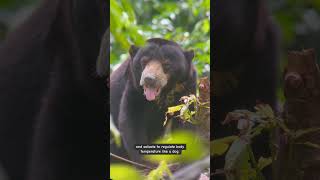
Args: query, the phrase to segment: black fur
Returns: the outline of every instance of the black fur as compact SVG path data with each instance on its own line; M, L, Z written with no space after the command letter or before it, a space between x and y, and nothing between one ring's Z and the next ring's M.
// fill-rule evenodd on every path
M148 40L146 48L138 48L134 46L130 49L130 58L123 63L120 67L111 74L110 83L110 106L111 114L121 133L124 146L129 155L130 159L140 162L142 158L134 148L134 144L139 144L150 143L163 133L163 124L165 117L165 113L169 105L178 105L180 97L186 95L195 94L196 88L196 72L192 64L193 53L189 52L185 52L174 42L156 38ZM143 68L141 65L141 58L144 56L151 57L161 61L165 59L169 59L171 63L166 71L171 75L167 84L162 91L160 95L160 100L156 102L152 101L147 101L143 94L143 89L139 84L139 82ZM111 152L119 155L126 156L125 152L112 146ZM184 89L180 92L175 91L175 87L178 83L183 84ZM173 91L174 95L172 102L166 97Z

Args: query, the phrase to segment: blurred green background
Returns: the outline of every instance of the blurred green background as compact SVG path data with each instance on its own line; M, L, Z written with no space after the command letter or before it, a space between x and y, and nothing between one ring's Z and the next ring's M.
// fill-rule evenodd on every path
M210 69L210 0L179 0L175 1L171 0L111 0L110 15L111 45L111 69L113 70L122 62L127 58L130 45L133 44L142 46L146 39L158 37L174 41L181 45L185 49L193 49L195 53L194 63L196 66L199 74L209 73Z

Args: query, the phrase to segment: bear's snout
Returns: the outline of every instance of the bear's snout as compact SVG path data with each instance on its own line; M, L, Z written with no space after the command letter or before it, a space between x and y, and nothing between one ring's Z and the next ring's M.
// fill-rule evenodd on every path
M156 99L156 98L160 93L162 87L160 82L158 78L154 77L156 76L152 74L144 74L141 78L140 83L141 87L142 85L144 90L144 95L145 95L147 100L150 101L152 101Z
M157 81L155 77L151 75L147 76L146 76L143 81L144 81L144 84L150 87L156 87Z
M158 88L162 86L160 81L159 78L156 77L156 75L151 73L152 74L148 73L144 73L141 77L140 81L140 85L142 86L146 86L152 88Z
M154 61L150 61L145 67L142 73L140 81L140 85L143 86L144 91L144 95L145 95L147 100L152 101L156 99L156 98L160 93L162 88L166 85L168 81L168 77L164 72L162 66L162 65L159 61L153 60Z
M142 72L140 81L140 85L142 86L146 86L154 88L162 88L167 84L168 80L168 75L164 73L162 66L162 65L159 61L153 60L146 65Z

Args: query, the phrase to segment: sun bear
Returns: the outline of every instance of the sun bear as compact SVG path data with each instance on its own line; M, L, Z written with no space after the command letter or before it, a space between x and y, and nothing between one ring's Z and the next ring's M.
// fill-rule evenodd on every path
M222 0L214 2L213 6L213 65L212 77L213 83L212 89L213 95L212 101L213 107L211 129L211 139L216 139L239 133L235 124L227 125L222 125L227 113L237 109L245 109L252 110L258 101L269 104L274 108L276 104L276 83L279 53L279 32L277 27L268 11L266 0ZM257 159L262 156L266 157L270 156L269 143L269 135L262 135L253 140L253 149ZM211 162L216 170L224 167L224 157L220 158L213 158ZM267 179L271 179L271 169L269 165L264 171ZM217 179L222 176L217 175L212 178Z
M135 149L133 145L138 144L150 143L156 138L162 135L164 129L163 124L165 117L165 113L168 107L179 104L179 99L183 96L196 93L196 71L192 63L194 55L193 51L185 51L175 42L158 38L148 39L144 47L131 46L129 51L130 57L117 69L111 74L110 81L110 108L112 117L121 132L123 145L127 153L122 150L121 155L129 155L130 159L138 162L142 161L141 157ZM111 145L111 153L121 153L114 145ZM174 127L181 127L178 121L174 121Z
M99 53L99 47L104 33L109 25L108 11L109 3L104 0L42 0L33 13L11 32L1 44L0 55L0 159L1 167L8 176L9 180L42 180L46 179L67 180L104 179L106 175L106 167L107 139L105 121L107 117L107 90L104 79L97 78L96 70L96 60Z

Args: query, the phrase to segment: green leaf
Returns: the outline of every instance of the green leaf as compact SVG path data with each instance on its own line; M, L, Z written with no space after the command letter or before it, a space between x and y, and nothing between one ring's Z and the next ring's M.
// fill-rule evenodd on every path
M210 155L213 156L218 156L222 155L228 150L229 146L231 143L239 138L238 136L230 136L226 137L218 139L211 141L210 146Z
M274 113L272 109L269 105L265 104L260 104L256 106L255 107L256 111L257 109L257 113L263 117L271 119L275 118L275 117Z
M234 141L231 146L225 157L225 169L228 170L234 170L232 169L238 168L237 167L239 160L243 158L247 153L247 142L241 139L238 139Z
M214 156L218 156L222 155L228 150L229 146L229 145L224 143L218 142L213 141L212 144L212 146L210 150L210 152L211 150L210 155Z
M182 104L183 105L171 106L173 107L168 107L168 111L166 113L170 114L180 111L181 109L184 105Z
M165 173L166 173L171 179L173 175L172 174L169 168L168 167L167 163L165 161L161 161L159 164L159 166L155 169L150 172L147 177L147 180L155 180L164 179L163 177Z
M226 179L229 180L248 180L251 173L250 172L251 167L249 163L249 155L247 149L247 144L248 144L245 140L241 139L236 139L232 144L230 148L225 157L225 165L224 169L231 172L226 174Z
M260 157L258 161L258 164L257 165L259 170L261 170L266 167L272 163L272 158L268 158Z
M190 120L191 116L190 110L188 109L188 105L185 105L181 108L180 112L180 116L183 120L188 121Z
M111 164L110 169L110 178L116 180L142 180L143 178L143 177L134 167L124 164Z

